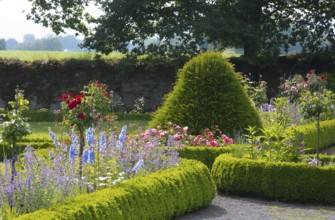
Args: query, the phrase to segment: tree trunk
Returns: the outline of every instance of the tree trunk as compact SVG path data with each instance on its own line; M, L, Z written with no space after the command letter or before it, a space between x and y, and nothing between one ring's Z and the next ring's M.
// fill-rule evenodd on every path
M249 40L246 40L244 44L244 58L249 62L253 62L257 56L258 51L257 46L257 42L253 42Z
M317 147L316 151L317 155L317 160L319 163L319 157L320 141L320 112L317 117Z
M83 155L84 143L85 145L84 140L84 131L81 129L79 129L80 140L79 153L79 174L80 182L82 178L83 162L83 157L82 157Z
M12 153L11 168L11 176L12 174L11 178L13 182L15 175L16 177L16 171L15 164L18 159L18 155L16 143L16 139L14 135L13 140L13 148Z

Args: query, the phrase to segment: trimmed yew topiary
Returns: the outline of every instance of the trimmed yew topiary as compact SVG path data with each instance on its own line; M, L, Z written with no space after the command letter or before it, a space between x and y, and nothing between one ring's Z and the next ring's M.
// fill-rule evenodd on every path
M150 128L159 125L164 126L166 123L171 122L184 126L189 126L190 133L198 133L206 128L210 128L216 125L223 131L231 134L237 131L242 131L249 126L261 127L261 122L258 113L245 93L231 63L218 52L209 52L200 55L194 58L184 65L177 75L177 81L172 92L167 95L163 104L154 115L153 119L149 123Z

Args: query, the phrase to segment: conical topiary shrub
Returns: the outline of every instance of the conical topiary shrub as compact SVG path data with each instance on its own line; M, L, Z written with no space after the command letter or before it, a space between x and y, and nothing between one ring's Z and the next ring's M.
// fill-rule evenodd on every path
M209 52L198 56L189 61L178 73L177 81L172 92L167 95L163 104L154 115L153 119L149 123L149 127L163 126L170 122L183 126L188 126L191 133L196 134L201 132L206 128L211 128L217 124L222 131L231 134L237 131L242 131L249 126L261 127L261 122L258 113L252 105L250 100L244 91L232 64L223 57L221 53L215 52Z

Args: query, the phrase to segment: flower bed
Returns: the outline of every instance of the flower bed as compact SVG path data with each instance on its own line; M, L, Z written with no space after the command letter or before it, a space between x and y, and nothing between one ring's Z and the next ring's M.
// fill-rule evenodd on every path
M201 163L193 160L184 160L179 166L153 173L146 176L137 177L112 187L97 191L93 193L77 196L70 200L64 203L55 205L47 209L42 209L32 213L22 215L17 218L23 220L34 219L171 219L171 218L207 205L211 202L216 193L215 183L212 179L208 168Z
M267 198L286 201L286 200L306 202L315 202L320 203L335 204L335 168L331 167L311 166L306 164L300 163L274 162L268 162L256 160L234 158L226 154L218 156L213 165L212 174L217 186L220 191L225 192L242 195L255 195L262 196Z

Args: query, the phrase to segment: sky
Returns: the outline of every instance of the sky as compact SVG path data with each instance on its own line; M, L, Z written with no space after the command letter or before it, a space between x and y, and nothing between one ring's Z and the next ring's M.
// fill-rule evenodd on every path
M49 35L55 35L50 28L43 27L41 24L35 24L34 21L28 20L26 18L26 14L30 11L31 3L27 0L0 0L0 39L3 38L7 39L14 38L18 41L22 43L24 34L33 34L37 38L41 38L45 37ZM74 31L69 31L65 34L70 35L74 34Z

